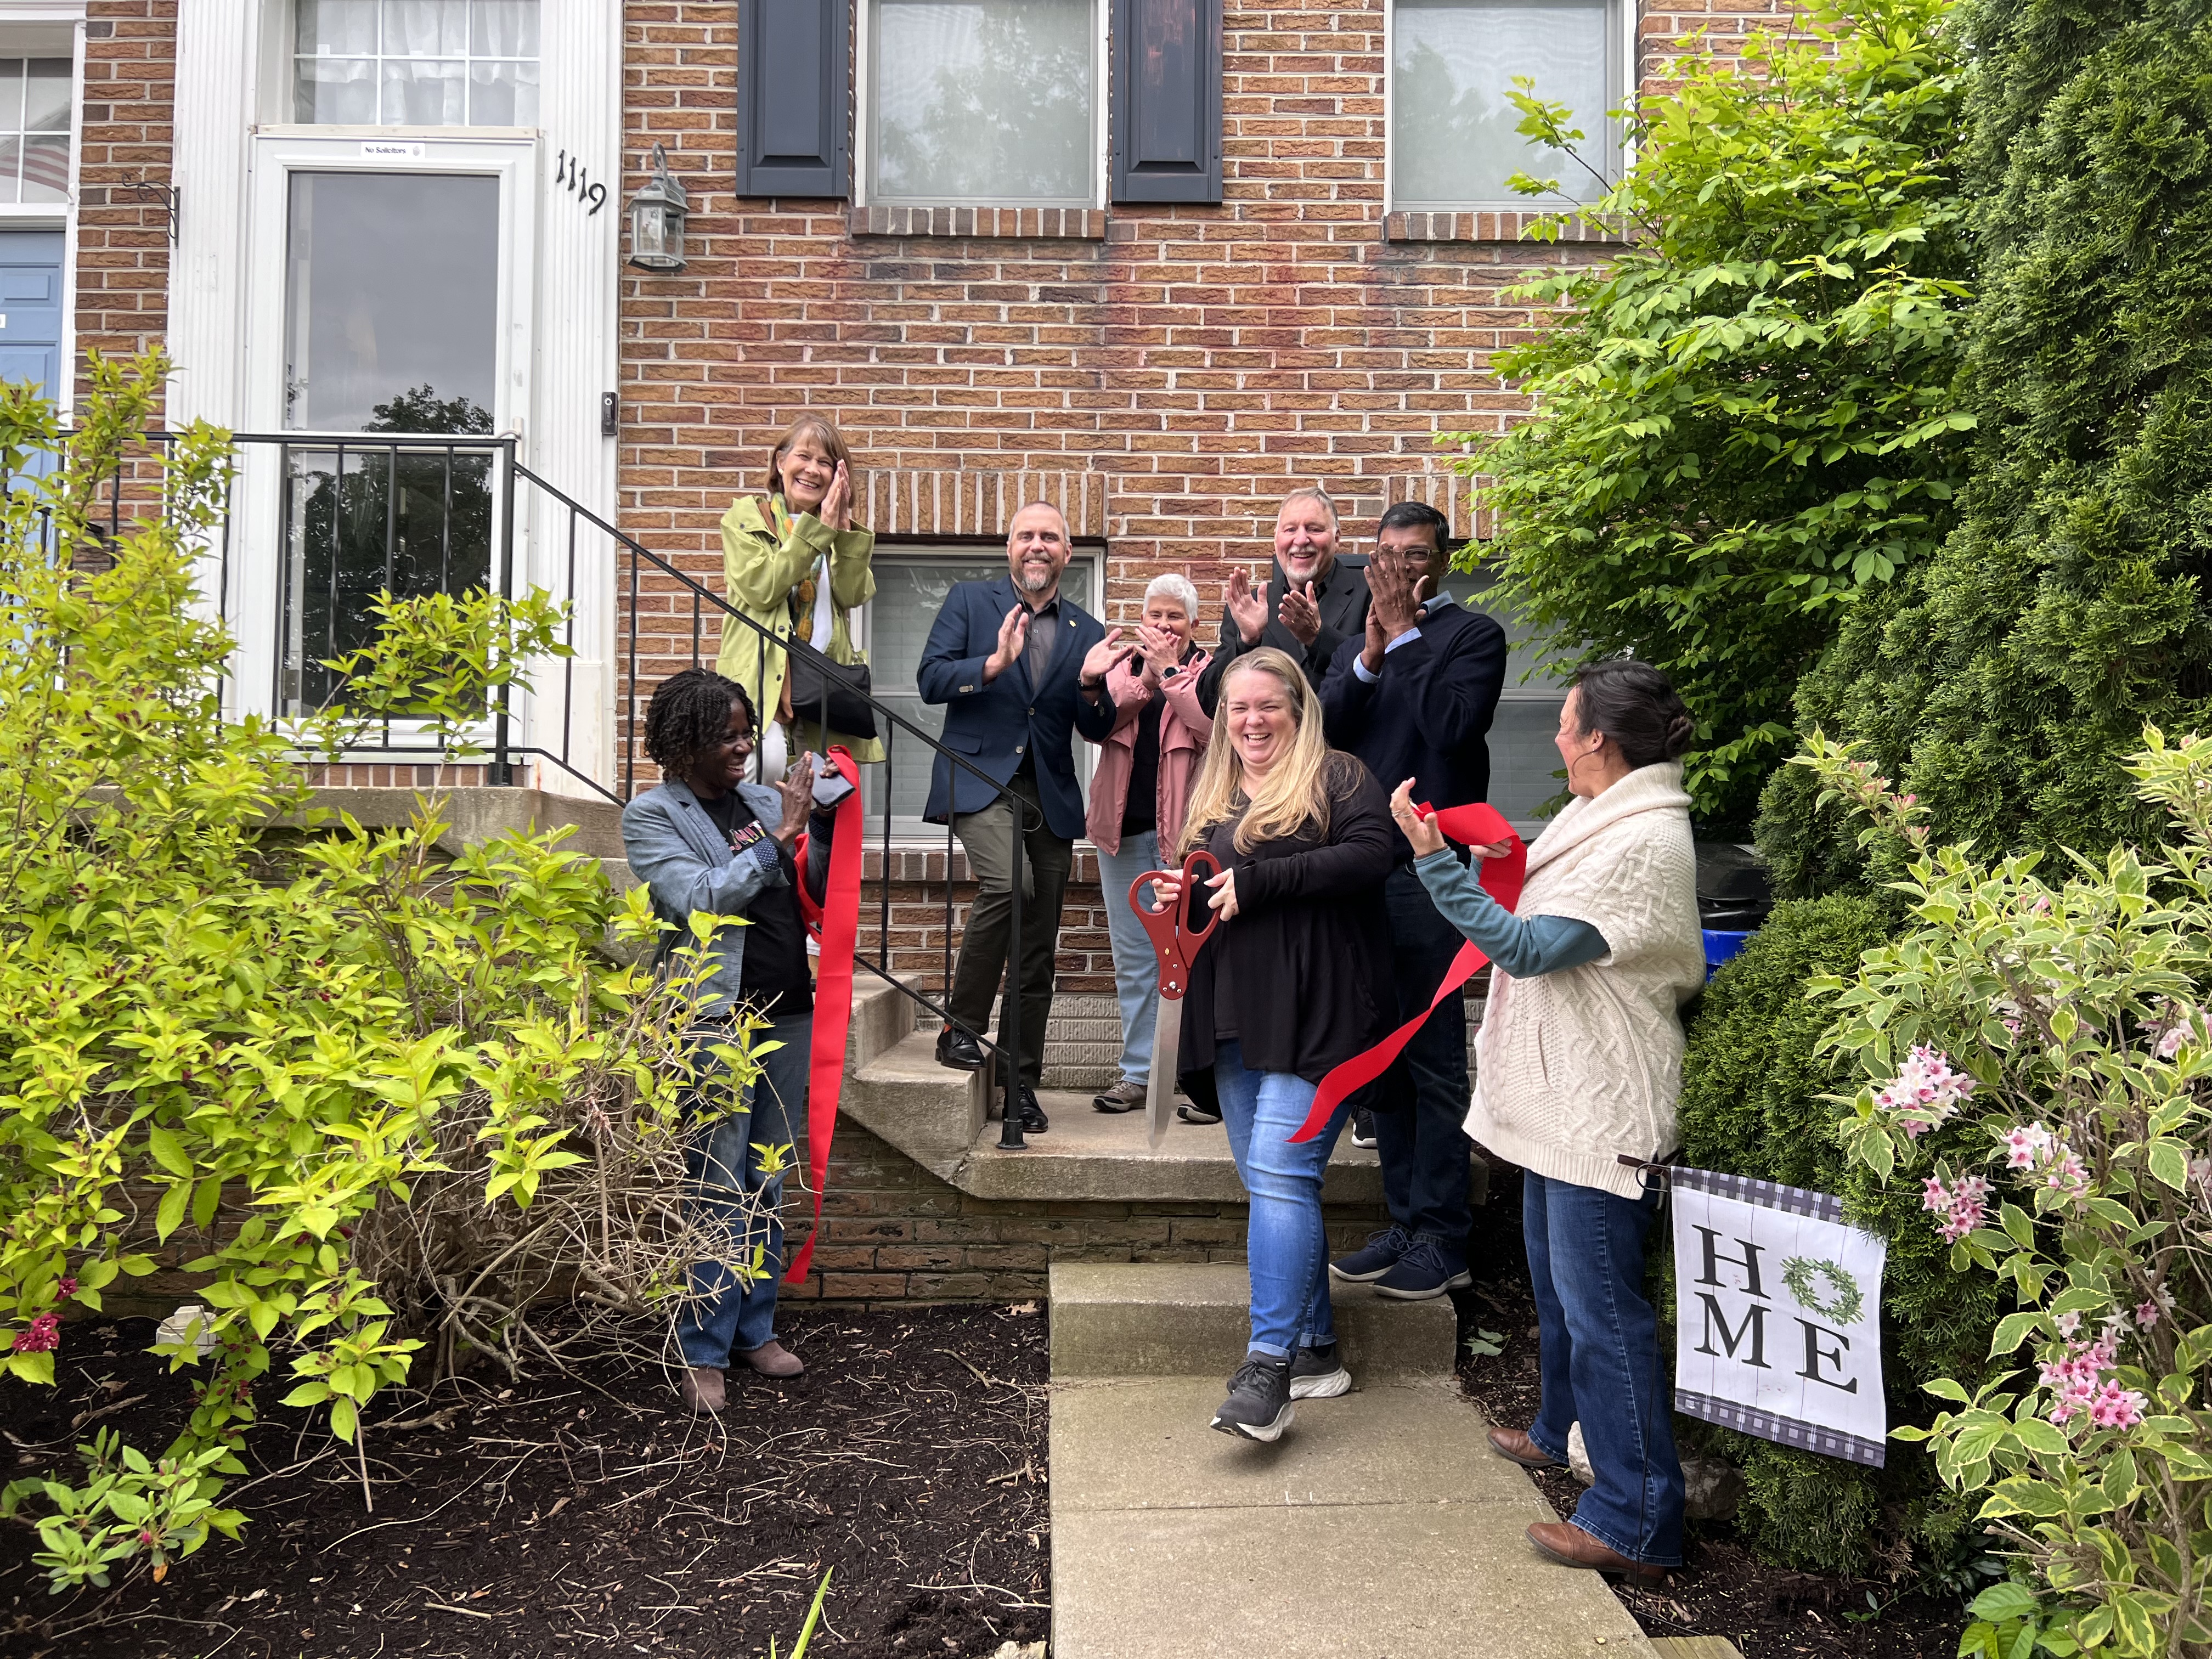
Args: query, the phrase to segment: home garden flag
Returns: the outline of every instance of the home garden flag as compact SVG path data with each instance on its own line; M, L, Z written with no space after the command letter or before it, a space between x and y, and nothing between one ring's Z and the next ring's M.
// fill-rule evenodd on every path
M1676 1410L1688 1415L1809 1451L1879 1468L1884 1463L1887 1424L1881 1360L1880 1305L1886 1241L1845 1224L1836 1197L1759 1180L1671 1166L1677 1296Z

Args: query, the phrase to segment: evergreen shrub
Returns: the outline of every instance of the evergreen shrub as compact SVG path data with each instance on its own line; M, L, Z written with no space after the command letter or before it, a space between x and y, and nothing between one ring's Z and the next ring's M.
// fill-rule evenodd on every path
M1691 1027L1680 1117L1685 1164L1839 1194L1852 1218L1890 1240L1883 1292L1884 1377L1892 1423L1929 1421L1933 1407L1919 1386L1928 1377L1981 1374L2003 1298L1990 1274L1956 1272L1922 1216L1917 1185L1882 1182L1847 1162L1826 1096L1849 1090L1850 1067L1816 1048L1834 1009L1808 994L1806 982L1816 975L1855 973L1863 954L1888 942L1902 915L1886 896L1838 895L1784 903L1709 988ZM1744 1471L1748 1487L1737 1522L1749 1545L1765 1558L1804 1570L1930 1577L1954 1565L1979 1538L1968 1534L1974 1504L1943 1490L1930 1459L1917 1447L1894 1443L1881 1471L1808 1454L1736 1431L1683 1422L1683 1431Z
M2123 769L2145 723L2186 732L2212 725L2212 11L2140 0L1976 0L1966 17L1978 57L1966 164L1979 252L1962 395L1976 419L1963 517L1936 557L1853 607L1831 649L1796 693L1797 729L1845 743L1928 807L1939 841L1973 843L1984 854L2068 847L2097 856L2118 842L2156 840L2162 828ZM1784 892L1809 895L1859 872L1857 844L1840 813L1817 806L1818 780L1787 766L1766 787L1759 836Z

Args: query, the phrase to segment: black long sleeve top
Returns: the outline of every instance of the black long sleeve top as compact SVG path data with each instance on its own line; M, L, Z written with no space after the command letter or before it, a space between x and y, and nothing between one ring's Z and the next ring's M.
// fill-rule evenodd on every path
M1196 957L1185 1005L1178 1072L1188 1075L1212 1066L1218 1031L1235 1033L1246 1069L1291 1073L1317 1083L1332 1067L1381 1040L1396 1003L1382 887L1395 861L1387 798L1371 774L1352 755L1332 754L1329 764L1330 819L1325 836L1312 832L1262 843L1248 855L1234 848L1235 817L1212 826L1206 845L1224 868L1235 870L1238 915L1218 924ZM1216 989L1225 969L1227 988L1217 1004Z

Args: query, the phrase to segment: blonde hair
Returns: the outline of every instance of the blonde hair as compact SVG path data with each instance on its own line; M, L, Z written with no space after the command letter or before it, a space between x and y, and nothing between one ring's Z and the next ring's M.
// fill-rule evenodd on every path
M1237 851L1249 854L1262 842L1291 837L1309 825L1325 838L1330 821L1332 756L1325 739L1321 702L1300 668L1287 653L1273 647L1261 647L1235 658L1222 678L1211 737L1176 851L1181 854L1200 842L1208 830L1243 811L1233 838ZM1297 731L1289 752L1269 770L1255 796L1246 796L1243 765L1228 731L1231 682L1249 673L1266 673L1279 681L1289 694Z
M810 413L799 417L792 423L773 449L768 468L767 493L773 497L784 493L779 468L781 456L803 436L809 436L820 444L833 463L843 462L850 467L850 454L847 445L833 422L825 417Z

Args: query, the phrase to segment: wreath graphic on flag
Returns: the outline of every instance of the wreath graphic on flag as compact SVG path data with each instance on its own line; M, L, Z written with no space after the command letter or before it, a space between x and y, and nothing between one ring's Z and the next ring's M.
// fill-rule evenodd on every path
M1789 1258L1784 1264L1782 1277L1785 1286L1800 1306L1840 1326L1856 1322L1863 1310L1863 1295L1856 1279L1837 1262L1799 1256ZM1832 1295L1831 1299L1823 1303L1814 1284L1816 1278L1825 1280Z

